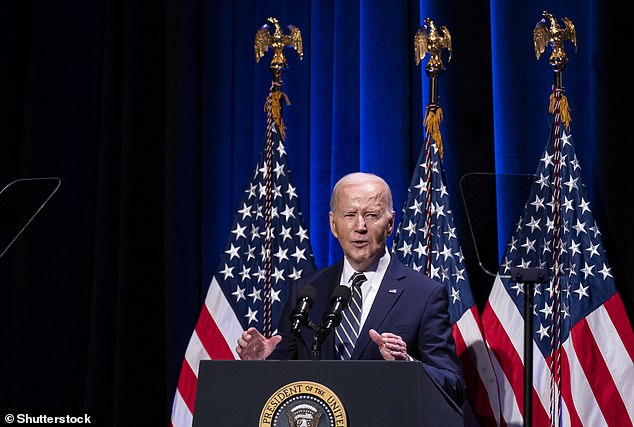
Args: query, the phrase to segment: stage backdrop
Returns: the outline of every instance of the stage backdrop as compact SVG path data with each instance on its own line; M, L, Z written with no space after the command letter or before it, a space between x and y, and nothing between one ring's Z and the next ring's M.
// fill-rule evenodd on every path
M617 284L630 315L634 319L633 229L630 223L632 187L628 144L632 113L628 101L633 86L623 64L625 40L632 40L632 28L619 11L597 1L528 2L488 1L241 1L163 0L38 1L6 0L0 14L0 150L0 188L19 178L58 177L60 188L0 259L1 412L61 415L89 414L102 425L167 425L181 362L211 279L216 270L242 196L262 149L266 120L263 108L270 85L270 52L257 64L253 53L254 32L272 16L302 30L304 59L287 49L288 69L283 75L283 89L292 104L284 108L287 155L318 268L342 256L327 227L330 188L345 173L360 170L380 174L392 187L398 221L423 138L422 115L429 96L427 75L413 60L413 36L427 16L450 30L453 56L438 80L447 183L475 297L482 308L494 279L482 270L478 255L498 261L519 214L514 203L480 204L496 214L488 222L487 238L474 242L461 190L476 173L512 175L535 173L548 137L548 101L554 76L548 64L549 48L537 61L533 45L533 29L545 10L574 21L578 48L567 42L568 65L564 72L564 85L571 109L577 156ZM479 197L489 201L493 188L482 184Z

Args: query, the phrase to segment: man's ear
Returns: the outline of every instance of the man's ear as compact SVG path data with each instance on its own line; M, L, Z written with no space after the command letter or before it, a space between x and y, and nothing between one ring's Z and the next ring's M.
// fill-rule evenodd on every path
M388 222L388 224L386 228L388 235L388 236L392 234L394 226L395 218L395 211L392 211L391 216Z
M336 230L336 226L334 218L334 215L332 211L330 211L329 214L329 218L330 228L331 232L335 238L338 238L338 235Z

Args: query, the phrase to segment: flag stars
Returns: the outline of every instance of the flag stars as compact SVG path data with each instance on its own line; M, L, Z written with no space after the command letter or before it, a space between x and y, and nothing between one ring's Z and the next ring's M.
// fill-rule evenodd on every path
M589 232L590 230L593 234L593 235L595 238L601 234L598 228L598 227L595 222L593 226L589 228Z
M247 262L255 258L255 253L254 255L255 249L255 247L250 245L247 248L246 252L244 253L246 257L246 260Z
M446 232L445 230L444 234L447 236L447 240L455 239L456 237L455 230L457 229L454 227L448 227Z
M524 283L519 282L515 282L515 283L511 288L511 289L516 291L516 296L520 294L520 293L524 293Z
M416 185L413 187L419 190L419 194L422 194L425 190L426 192L426 181L421 177L419 177L419 181L417 185Z
M281 139L276 149L280 158L281 158L286 154L284 145Z
M456 273L453 274L454 278L455 276L456 283L458 283L462 280L464 281L466 280L464 275L465 271L465 269L456 269Z
M540 189L544 190L542 189L545 187L549 187L550 179L549 175L545 175L542 173L540 173L540 176L535 182L540 185Z
M277 284L280 280L284 281L284 269L278 269L278 267L275 267L275 270L273 274L272 275L273 278L275 278L275 283Z
M257 301L262 299L261 296L261 289L258 289L254 287L251 293L246 296L248 296L252 299L252 303L256 303Z
M251 227L251 231L250 233L251 237L251 241L252 241L258 238L260 234L259 227L252 224Z
M419 258L423 258L422 257L427 255L427 253L426 246L425 248L419 240L418 245L414 251L415 252L416 252Z
M289 278L293 280L297 280L301 278L302 272L304 270L297 270L294 266L292 269L292 272L289 276Z
M539 160L544 163L544 168L547 169L549 165L554 165L553 161L554 155L549 155L546 151L544 154L544 157L543 157Z
M299 239L299 242L302 243L304 239L308 239L307 230L305 229L301 226L299 226L299 229L296 235Z
M407 226L402 229L405 231L407 231L410 237L414 234L416 233L416 227L412 220L410 219L408 222Z
M412 204L409 208L409 209L414 211L414 214L415 216L422 213L422 208L421 210L422 205L422 202L417 201L419 200L414 200Z
M294 200L292 199L298 197L296 192L296 188L294 187L290 184L288 184L288 189L287 187L286 193L290 201Z
M242 270L239 274L241 277L241 281L245 282L244 281L249 279L250 277L250 268L249 268L245 265L242 266Z
M248 312L243 316L247 319L247 323L249 324L258 322L257 317L257 310L254 311L250 308L248 308Z
M401 245L397 250L403 253L403 257L405 257L411 254L412 252L411 247L412 249L412 244L408 244L408 242L407 241L403 241Z
M578 294L579 300L580 300L584 297L589 297L588 290L589 286L584 287L582 283L580 283L579 286L579 288L574 291L574 292Z
M530 240L527 236L526 239L525 243L521 244L521 248L522 247L525 249L527 254L531 252L532 251L536 251L534 246L536 241L537 240Z
M590 202L586 201L582 196L580 204L578 206L580 210L581 208L581 212L582 216L585 212L590 212L591 214L591 210L589 206L589 203Z
M584 249L589 252L589 257L591 258L596 255L597 256L599 256L598 250L599 246L599 244L593 245L595 244L590 243L588 248Z
M229 249L224 252L230 256L229 260L232 260L234 257L239 258L239 256L238 252L240 247L239 246L237 247L232 244L234 243L231 243Z
M511 253L515 251L517 251L517 245L516 247L517 241L514 235L511 239L511 240L508 245L509 247L509 253Z
M447 261L448 258L453 258L453 254L451 252L451 248L447 247L447 245L443 245L443 249L439 254L443 256L444 257L444 261Z
M460 297L460 291L456 289L452 286L451 291L451 292L452 303L454 303L461 300Z
M528 227L530 227L532 233L533 232L535 231L535 229L540 230L541 230L539 224L541 220L541 218L536 219L532 216L531 215L531 220L525 225Z
M444 217L445 215L444 208L446 207L443 205L441 205L436 202L434 202L434 207L432 210L432 214L435 214L437 219L442 216Z
M279 179L280 175L284 175L284 165L279 163L280 162L276 162L276 167L275 165L274 172L275 174L277 179Z
M573 200L571 199L569 200L565 195L564 197L564 201L562 205L563 209L564 207L564 212L573 211L574 211L574 209L572 205Z
M536 212L539 212L540 209L545 209L544 202L544 198L540 198L538 194L535 195L535 199L532 203L531 201L531 205L535 207Z
M236 303L240 301L242 299L246 300L245 293L245 288L241 288L240 286L237 286L236 291L235 291L231 294L234 295L236 298Z
M281 230L280 235L282 238L282 242L284 242L288 239L292 240L291 232L291 228L289 226L288 228L283 225L282 226Z
M283 260L287 260L289 259L287 255L288 249L284 249L280 246L274 256L278 258L278 262L282 262Z
M295 218L294 209L296 208L287 205L286 206L285 210L280 213L284 216L286 221L288 221L290 217L291 218Z
M552 309L551 305L548 304L547 301L544 301L544 307L540 310L539 310L542 314L543 312L544 317L547 317L551 315L552 313Z
M544 325L540 323L540 327L539 328L536 332L539 336L541 340L547 337L549 337L548 330L548 328L544 326Z
M570 244L570 248L569 248L571 252L570 256L573 257L574 257L575 254L581 254L581 252L579 248L581 245L582 244L574 240L572 240Z
M258 266L258 270L256 274L255 272L253 275L253 277L257 277L257 279L258 283L265 280L266 276L266 271L260 266Z
M603 276L604 281L607 277L613 277L611 274L611 270L604 262L603 267L600 271L599 269L599 271Z
M273 193L273 199L276 200L281 197L282 197L281 190L281 186L279 185L277 185L272 189Z
M242 216L242 220L243 220L247 217L251 217L251 205L246 206L248 205L245 203L243 203L243 207L238 211Z
M279 290L271 289L270 295L269 299L270 299L271 304L273 304L276 302L281 302L281 300L279 296L281 292L281 290Z
M247 193L248 195L247 199L251 199L251 198L256 196L256 192L257 186L250 182L249 187L246 191L246 195Z
M239 222L238 224L237 222L236 225L235 229L230 232L234 234L235 234L235 239L237 240L241 237L247 238L244 232L246 228L246 226L240 226Z
M561 312L563 315L564 320L568 317L570 317L570 308L564 303L562 303L562 307Z
M298 263L302 260L306 260L307 259L304 253L305 251L305 249L301 249L301 251L298 246L297 248L296 246L295 251L291 256L295 258L297 263Z
M571 227L577 232L577 236L579 236L580 233L587 233L586 228L585 230L586 225L585 222L581 222L577 217L577 223Z
M584 262L585 266L580 270L584 273L584 279L587 279L589 275L590 276L594 276L593 272L592 271L594 267L594 265L588 265L588 263L586 262Z
M562 144L565 147L567 145L571 146L572 144L570 140L571 136L571 134L568 134L564 131L562 134L561 138Z

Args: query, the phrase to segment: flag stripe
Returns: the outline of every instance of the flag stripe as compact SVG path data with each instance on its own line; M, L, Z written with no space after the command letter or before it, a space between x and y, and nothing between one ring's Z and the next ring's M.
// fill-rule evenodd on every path
M609 340L614 340L618 339L619 346L624 348L617 353L621 357L610 365L618 367L625 363L626 365L631 367L634 359L634 333L630 327L629 319L625 310L620 294L616 293L603 304L606 311L606 315L609 316L611 326L615 328L616 333L610 332ZM598 320L594 321L594 317L603 312L598 311L589 315L589 322L592 325L598 322L608 322L608 319ZM625 396L634 396L634 392L621 394ZM629 385L634 387L634 381L630 381ZM630 376L625 376L622 378L633 378ZM634 405L634 398L630 400Z
M523 357L523 319L512 301L505 301L509 298L498 275L495 281L491 292L491 296L487 304L492 310L483 312L482 321L489 326L488 331L485 337L497 360L500 368L503 372L510 390L506 390L506 393L512 393L515 404L523 415L523 371L515 369L515 366L523 366L524 362ZM515 408L508 408L512 410L504 417L510 425L515 422ZM507 406L510 398L508 395L507 404L503 408Z
M196 331L201 338L204 345L211 359L224 360L236 359L238 358L235 348L238 339L243 331L242 327L237 319L235 314L220 288L216 277L214 277L210 286L203 310L201 312L201 324L196 326Z
M578 362L571 339L567 339L562 345L562 385L561 389L563 398L565 402L565 406L568 410L566 416L564 425L568 425L572 427L583 426L576 403L573 398L572 389L579 391L583 389L588 390L590 389L585 377L580 375L570 378L570 372L574 372L578 370ZM583 393L582 396L586 399L594 399L591 393ZM592 404L596 405L596 402L592 402L587 404Z
M592 392L596 398L597 406L601 410L608 425L623 425L620 420L627 418L627 410L613 380L601 351L596 342L590 329L586 319L582 319L574 327L571 334L573 344L575 349L579 349L576 353L581 366L589 383ZM615 348L609 348L611 353Z
M565 359L567 382L564 387L563 398L570 402L571 412L571 420L577 425L606 425L598 403L587 375L574 375L575 372L584 372L584 361L578 357L587 351L582 342L576 342L573 332L570 339L563 344Z
M186 425L191 426L193 423L193 414L191 409L189 409L186 403L183 399L181 395L179 390L177 388L174 399L172 411L171 422L171 427L178 426L184 426Z
M494 370L490 360L487 348L482 335L480 324L478 322L479 316L476 305L467 310L454 326L454 337L459 335L461 344L457 351L463 364L468 366L464 369L465 377L472 377L471 381L476 381L475 390L483 388L487 390L486 396L480 393L475 396L475 412L480 414L481 425L485 420L493 422L495 425L499 425L500 419L500 408L498 399L489 399L488 396L497 396L498 392L496 379ZM465 349L470 357L464 355ZM477 371L480 375L472 375ZM478 360L478 364L473 362Z

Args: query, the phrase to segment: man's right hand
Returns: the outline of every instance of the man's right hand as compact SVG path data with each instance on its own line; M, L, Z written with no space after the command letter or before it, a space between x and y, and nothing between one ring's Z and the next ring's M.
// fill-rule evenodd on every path
M263 360L271 354L282 338L280 335L275 335L270 338L264 337L255 327L251 327L243 332L241 336L237 341L238 345L236 350L241 360Z

